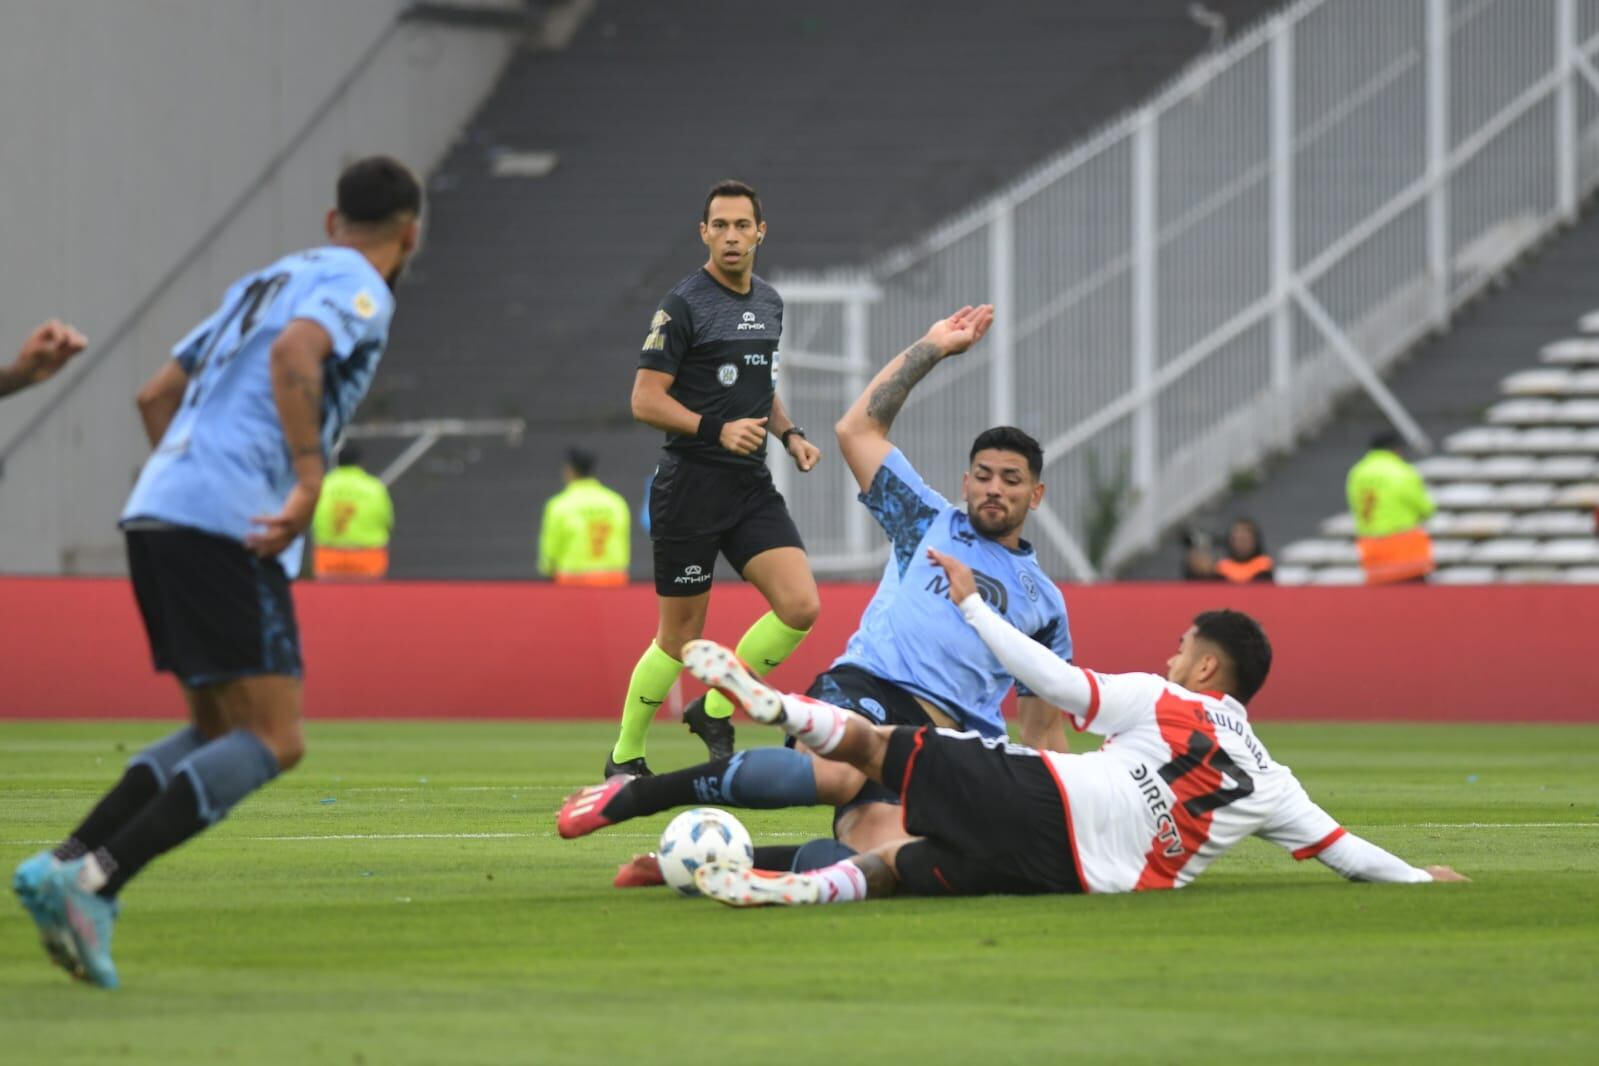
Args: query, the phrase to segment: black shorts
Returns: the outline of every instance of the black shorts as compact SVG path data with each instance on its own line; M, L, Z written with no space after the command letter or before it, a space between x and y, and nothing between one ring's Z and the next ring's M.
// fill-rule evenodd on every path
M258 558L237 541L189 528L172 526L146 527L141 525L124 531L130 574L157 671L171 672L185 685L192 688L254 675L302 675L298 630L287 575L275 560Z
M768 549L804 546L783 499L764 464L731 465L704 462L668 453L662 458L651 484L649 502L656 588L660 596L681 597L705 593L711 588L716 558L720 552L741 576L748 561Z
M901 847L897 862L900 881L909 892L928 895L1083 893L1067 814L1053 774L1039 753L999 740L988 740L971 733L902 727L891 735L883 766L883 781L900 792L906 832L925 839Z
M835 666L817 676L805 694L809 697L852 710L879 725L922 727L935 727L922 706L911 693L858 667L846 664ZM855 797L835 810L834 825L845 813L864 804L877 802L899 804L898 792L869 779Z

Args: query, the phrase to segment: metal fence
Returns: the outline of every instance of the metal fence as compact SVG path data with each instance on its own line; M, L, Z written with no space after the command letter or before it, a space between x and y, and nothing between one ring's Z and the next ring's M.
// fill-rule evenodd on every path
M1576 214L1579 198L1599 180L1599 0L1305 0L1190 68L1154 100L916 243L862 269L776 279L787 305L780 388L800 423L829 425L886 360L918 338L932 321L965 303L994 302L997 324L979 349L939 366L913 393L892 434L930 482L955 499L970 440L987 425L1017 423L1045 443L1047 496L1029 531L1044 564L1055 575L1090 581L1153 544L1159 534L1250 466L1327 417L1339 394L1364 387L1418 445L1426 440L1377 376L1390 361L1454 312L1540 238ZM774 466L821 573L843 577L880 567L884 549L839 462L821 484L796 482L788 463Z

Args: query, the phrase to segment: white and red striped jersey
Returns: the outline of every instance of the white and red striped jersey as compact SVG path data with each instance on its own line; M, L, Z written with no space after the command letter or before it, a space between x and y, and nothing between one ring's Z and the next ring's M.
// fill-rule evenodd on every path
M963 612L1007 669L1039 696L1068 712L1076 728L1105 736L1100 750L1084 754L1041 753L1054 770L1069 820L1078 870L1089 892L1116 892L1184 887L1239 841L1254 834L1283 847L1296 859L1318 858L1346 877L1363 880L1420 881L1431 877L1346 831L1311 799L1289 768L1275 761L1253 732L1246 709L1230 695L1192 692L1154 674L1099 674L1069 665L1007 624L974 594L961 604Z

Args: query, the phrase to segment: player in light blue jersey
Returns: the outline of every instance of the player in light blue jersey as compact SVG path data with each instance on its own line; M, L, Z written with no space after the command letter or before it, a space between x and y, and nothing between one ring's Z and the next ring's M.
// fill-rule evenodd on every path
M1016 427L994 427L976 437L962 481L963 507L954 505L928 486L889 438L889 430L912 388L940 361L967 351L985 334L994 319L992 306L968 307L935 324L922 339L885 365L835 427L840 448L861 489L860 499L888 535L892 549L881 582L845 652L811 687L806 695L858 712L877 724L958 728L991 737L1006 733L999 706L1014 680L980 638L974 640L960 611L949 602L947 578L925 557L930 546L972 567L984 599L995 611L1065 660L1073 656L1065 601L1021 535L1028 514L1043 501L1042 450L1032 437ZM834 833L841 843L861 850L903 836L895 795L856 770L781 749L758 749L649 779L618 778L575 794L562 809L558 825L563 836L580 836L609 824L689 803L776 807L829 803L838 809ZM1023 743L1036 748L1066 751L1062 714L1018 685L1018 726ZM624 867L618 883L649 883L649 859ZM781 864L832 861L833 847L806 845L810 851ZM756 863L781 861L769 852Z
M153 451L121 515L132 581L157 670L175 674L189 709L190 725L135 755L121 778L62 844L22 862L12 882L54 962L102 988L118 984L109 944L121 888L151 860L215 824L246 796L303 757L300 648L289 580L299 569L304 532L312 519L332 446L370 385L384 346L394 306L392 290L420 240L421 187L413 173L389 157L371 157L352 164L338 178L337 205L325 220L330 244L286 257L235 282L216 311L173 348L173 356L139 393L138 405Z

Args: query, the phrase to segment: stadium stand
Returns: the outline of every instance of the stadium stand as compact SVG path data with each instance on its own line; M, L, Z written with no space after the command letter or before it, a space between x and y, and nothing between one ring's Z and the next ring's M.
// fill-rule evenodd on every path
M1442 585L1505 582L1599 582L1599 543L1594 512L1599 505L1599 312L1592 303L1599 286L1599 219L1590 214L1495 292L1463 314L1454 330L1423 345L1389 382L1395 394L1438 442L1437 453L1417 461L1439 511L1428 524L1438 568L1431 580ZM1364 583L1353 540L1353 520L1344 508L1343 476L1382 417L1368 401L1357 397L1323 433L1269 469L1260 487L1231 495L1193 520L1218 526L1234 513L1254 515L1278 544L1276 578L1279 584L1343 585ZM1134 564L1126 576L1169 580L1179 572L1177 550L1173 546Z
M658 298L701 261L694 225L703 189L727 175L748 180L763 192L772 229L759 270L816 268L860 259L915 234L1137 102L1214 43L1213 30L1195 21L1184 1L1018 0L983 5L978 19L969 0L808 1L797 6L666 0L643 4L600 1L564 51L521 54L433 180L429 247L402 293L396 336L362 420L458 417L526 419L528 429L520 448L466 438L444 440L395 485L395 508L404 518L392 548L394 577L509 578L533 575L539 503L557 488L549 458L573 443L597 453L601 475L636 502L658 447L658 434L632 424L627 402L639 342ZM1265 0L1213 0L1204 6L1237 30L1279 5ZM633 574L647 575L651 553L636 529ZM368 448L379 465L402 445ZM812 426L825 445L827 426Z
M1438 568L1431 580L1441 584L1599 582L1599 536L1595 535L1594 509L1599 507L1599 431L1594 430L1599 404L1586 400L1506 399L1488 408L1485 425L1461 430L1444 439L1442 453L1417 462L1439 511L1428 524ZM1276 579L1283 584L1360 584L1351 518L1346 512L1321 522L1320 536L1293 541L1284 548ZM1599 376L1599 346L1585 337L1549 344L1542 353L1543 363L1562 367L1552 373L1543 367L1515 372L1504 379L1501 388L1508 396L1523 396L1534 385L1539 394L1560 393L1567 382ZM1589 314L1581 322L1599 328L1599 315Z

